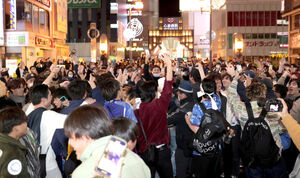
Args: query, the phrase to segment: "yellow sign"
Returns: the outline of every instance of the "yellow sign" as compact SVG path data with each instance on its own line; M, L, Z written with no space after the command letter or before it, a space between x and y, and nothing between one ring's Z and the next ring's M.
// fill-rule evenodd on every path
M67 33L67 0L57 0L57 30L63 32Z

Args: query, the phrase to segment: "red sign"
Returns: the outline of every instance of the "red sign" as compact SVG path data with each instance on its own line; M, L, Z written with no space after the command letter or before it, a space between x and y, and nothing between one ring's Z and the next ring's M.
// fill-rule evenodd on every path
M35 45L37 46L44 47L53 48L53 39L39 36L36 36L35 39Z

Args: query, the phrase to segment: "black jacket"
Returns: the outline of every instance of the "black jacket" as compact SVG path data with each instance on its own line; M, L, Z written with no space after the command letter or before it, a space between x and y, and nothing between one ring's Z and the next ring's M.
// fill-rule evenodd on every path
M179 107L173 112L169 114L168 115L168 125L175 125L176 127L176 140L177 148L183 149L185 157L186 156L191 156L192 152L192 148L191 150L190 147L193 137L194 134L186 123L185 118L185 114L192 111L194 104L195 104L192 96L189 96L189 97L180 101L180 107Z

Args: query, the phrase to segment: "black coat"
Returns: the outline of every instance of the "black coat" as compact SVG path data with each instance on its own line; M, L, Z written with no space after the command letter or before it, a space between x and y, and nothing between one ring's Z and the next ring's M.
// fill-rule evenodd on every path
M189 112L192 112L194 104L195 104L192 96L189 97L180 101L180 107L177 108L177 110L169 114L168 115L168 125L176 125L176 140L177 148L183 149L185 157L186 156L191 156L192 152L191 145L194 133L192 132L186 122L185 118L185 114Z

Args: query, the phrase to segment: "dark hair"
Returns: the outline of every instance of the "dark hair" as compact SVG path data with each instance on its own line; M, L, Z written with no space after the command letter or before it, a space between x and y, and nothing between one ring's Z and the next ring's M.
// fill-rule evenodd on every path
M9 77L9 75L8 71L3 71L2 73L1 71L1 76L4 77L4 76Z
M216 72L213 72L211 73L206 77L207 79L215 81L216 80L222 80L221 76L222 75Z
M287 96L288 88L285 86L280 84L276 84L275 86L274 84L275 92L276 92L280 94L280 98L285 98Z
M118 91L120 91L120 84L117 80L113 79L108 79L105 81L105 85L102 85L102 88L100 88L102 93L103 98L107 101L113 100L116 99L117 95L118 95Z
M22 78L14 78L16 79L12 79L8 81L7 86L8 90L11 91L15 89L17 89L21 87L22 84L25 88L26 87L26 83L24 79Z
M62 98L60 97L64 96L68 99L70 100L70 97L69 97L66 89L61 87L62 88L59 88L55 89L52 95L53 100L55 98Z
M78 108L71 112L71 113L66 119L64 125L64 131L66 136L70 138L74 133L75 138L79 138L83 136L88 136L93 139L97 139L102 137L107 136L112 134L112 123L110 119L106 110L101 106L96 107L96 106L89 105L85 105L85 106L78 107Z
M68 86L67 90L68 94L71 98L73 100L79 100L83 99L84 96L87 92L87 83L85 81L78 79L76 79L72 81L71 82Z
M137 88L138 94L140 97L142 102L150 102L155 98L157 90L157 86L156 82L151 80L152 81L146 81L141 83L141 85Z
M292 82L296 82L299 89L300 87L300 80L298 79L291 79L289 82L290 85Z
M31 101L33 105L37 105L41 103L41 99L44 98L48 98L49 93L49 89L47 85L41 84L42 85L37 85L32 87L30 90L29 96Z
M202 87L205 93L214 93L216 90L216 85L215 81L207 78L203 79L203 80L201 84L202 84Z
M124 117L116 117L118 118L114 118L112 121L114 133L114 135L119 137L127 141L127 142L132 141L134 142L138 138L139 134L139 128L136 123L132 120Z
M193 81L200 83L201 81L201 77L199 72L196 68L192 68L192 69L189 75L195 80Z
M224 78L229 78L230 81L234 80L233 79L231 75L227 73L226 73L221 76L222 81Z
M0 133L8 134L11 133L14 126L17 126L25 122L27 122L28 119L23 110L18 107L7 107L4 109L0 110Z
M105 81L110 79L114 79L113 75L109 72L107 73L101 74L99 77L97 74L96 79L96 84L98 88L102 88L105 84Z

